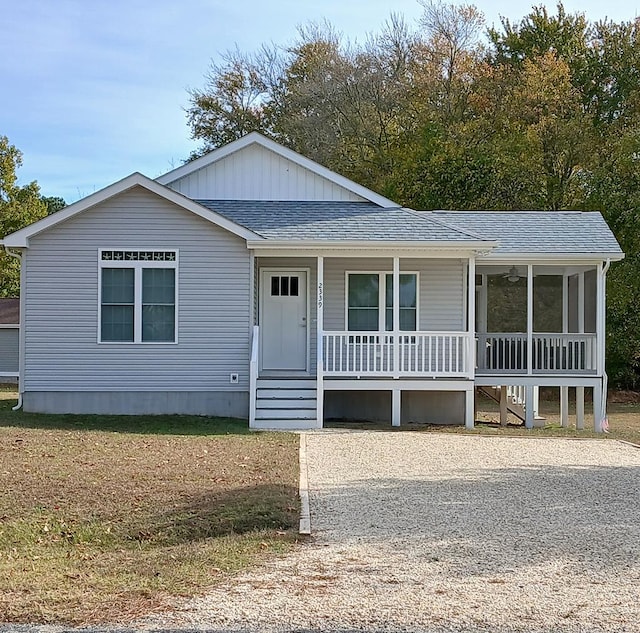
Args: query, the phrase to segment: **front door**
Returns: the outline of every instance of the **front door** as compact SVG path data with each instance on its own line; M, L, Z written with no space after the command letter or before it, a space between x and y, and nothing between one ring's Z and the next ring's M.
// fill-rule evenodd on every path
M266 371L307 371L308 327L307 275L306 270L274 269L261 269L261 308L260 323L261 345L261 370Z

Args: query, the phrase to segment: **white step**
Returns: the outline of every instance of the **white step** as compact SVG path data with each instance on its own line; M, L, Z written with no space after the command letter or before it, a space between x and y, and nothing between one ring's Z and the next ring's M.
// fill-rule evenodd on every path
M280 398L275 399L258 399L256 402L257 409L271 409L275 408L288 409L316 409L317 403L316 398L303 400L297 399L293 400Z
M302 420L315 419L317 413L316 408L310 409L299 409L301 408L291 409L282 408L274 409L264 409L256 408L256 420L281 419L295 420L296 419Z
M309 389L299 389L291 388L274 389L260 388L257 389L257 399L269 399L286 397L288 399L316 399L317 390L315 388Z
M276 430L289 431L287 430L295 431L318 428L316 418L300 420L294 419L270 419L256 420L253 426L254 429L269 430L271 429Z
M257 389L315 389L317 385L315 378L286 379L282 378L259 378L257 381Z

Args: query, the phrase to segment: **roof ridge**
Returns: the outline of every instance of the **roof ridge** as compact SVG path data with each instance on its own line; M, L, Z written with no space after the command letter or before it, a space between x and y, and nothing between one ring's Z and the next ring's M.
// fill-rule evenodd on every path
M438 224L447 228L458 232L462 234L473 238L478 240L485 241L495 241L479 235L465 229L460 228L456 226L452 226L441 220L431 217L428 220L434 223ZM431 213L430 211L422 212L417 211L412 209L403 207L403 209L416 216L417 217L421 217L421 219L425 219L419 214L424 213Z

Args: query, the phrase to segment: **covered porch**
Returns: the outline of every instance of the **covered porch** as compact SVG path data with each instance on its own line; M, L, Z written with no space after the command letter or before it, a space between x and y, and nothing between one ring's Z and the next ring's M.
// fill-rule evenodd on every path
M417 249L346 250L317 252L313 258L291 253L260 253L255 259L256 310L252 360L252 374L259 392L260 380L278 378L283 386L292 378L312 380L315 393L315 427L321 427L325 417L325 393L333 412L340 394L351 393L356 397L364 392L386 392L390 398L389 416L391 424L399 425L420 398L415 392L439 392L439 398L452 396L460 413L459 423L473 426L473 397L475 366L475 290L468 280L475 277L475 252L423 248ZM291 293L300 295L306 286L309 300ZM260 408L259 393L251 407Z

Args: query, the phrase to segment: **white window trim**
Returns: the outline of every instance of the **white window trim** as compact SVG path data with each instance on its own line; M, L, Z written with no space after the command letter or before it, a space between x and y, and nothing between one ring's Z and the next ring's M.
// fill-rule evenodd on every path
M98 278L97 282L98 292L97 343L101 345L177 345L179 341L179 311L178 307L179 299L179 249L148 248L140 247L133 248L127 247L113 247L109 248L98 249ZM172 268L176 271L175 278L174 331L174 341L142 341L142 272L143 268ZM103 268L134 268L134 341L101 341L102 305L102 276L101 272ZM106 251L134 251L139 252L146 251L175 253L175 261L160 261L102 260L102 254Z
M348 327L349 295L349 276L353 274L370 274L379 276L378 332L389 334L393 332L386 329L386 275L393 276L393 271L365 270L345 270L344 321L344 331L349 331ZM401 270L399 275L414 275L416 278L416 330L410 331L420 331L420 277L418 271L408 270ZM407 330L399 330L404 333Z

